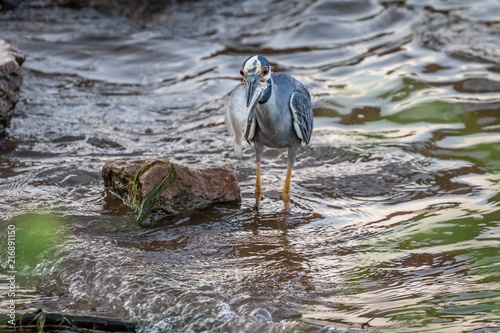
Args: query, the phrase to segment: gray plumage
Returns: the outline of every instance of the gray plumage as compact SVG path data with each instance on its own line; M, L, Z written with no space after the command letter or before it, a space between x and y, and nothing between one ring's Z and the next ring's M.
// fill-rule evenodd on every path
M268 100L264 103L255 103L250 112L245 133L245 137L248 142L256 141L266 146L276 148L285 148L303 141L307 144L309 144L312 132L313 122L313 118L310 95L306 88L298 81L289 75L281 73L271 73L271 94Z
M243 89L241 85L236 86L231 93L226 111L226 124L231 123L233 129L242 125L241 115L248 112L244 136L249 143L253 143L256 153L257 167L256 188L255 192L257 209L259 207L262 191L260 180L260 170L264 146L275 148L288 148L288 170L282 197L285 204L285 210L289 212L290 192L290 183L292 171L301 142L309 143L311 138L313 125L313 117L310 94L303 84L287 74L279 73L271 73L271 66L265 57L257 55L249 58L243 63L240 73L244 78L244 87L246 94L242 93ZM237 126L232 125L237 118ZM227 130L231 133L229 126ZM244 104L247 108L245 111Z

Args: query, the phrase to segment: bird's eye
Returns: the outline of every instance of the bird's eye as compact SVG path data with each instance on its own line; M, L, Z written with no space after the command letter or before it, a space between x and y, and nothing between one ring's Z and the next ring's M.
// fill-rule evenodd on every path
M266 76L268 73L269 72L268 67L264 67L262 71L262 75Z
M242 67L240 70L240 74L243 76L244 76L244 72Z

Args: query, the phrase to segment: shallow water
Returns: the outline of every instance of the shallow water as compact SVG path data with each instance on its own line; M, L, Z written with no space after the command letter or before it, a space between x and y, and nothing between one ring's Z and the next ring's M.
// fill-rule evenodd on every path
M0 14L0 36L27 53L21 97L9 133L0 140L0 192L2 267L0 289L7 290L5 253L7 224L18 226L18 312L38 307L51 311L118 317L141 322L141 332L180 331L303 332L357 330L370 319L371 329L387 332L479 332L500 331L500 210L499 206L500 162L500 6L494 1L309 1L250 1L190 2L158 9L147 21L110 17L90 9L23 8ZM279 196L285 177L286 152L270 148L264 155L262 183L265 192L260 213L253 211L254 164L252 148L245 146L243 163L236 161L223 122L226 93L240 81L239 68L249 54L266 54L275 71L286 71L304 83L312 94L315 122L311 145L301 148L293 175L291 214L285 216ZM162 158L201 168L228 162L236 163L243 197L242 204L220 205L184 216L173 217L154 227L140 228L128 220L132 212L102 186L101 168L110 158L147 159ZM9 300L0 300L3 313Z

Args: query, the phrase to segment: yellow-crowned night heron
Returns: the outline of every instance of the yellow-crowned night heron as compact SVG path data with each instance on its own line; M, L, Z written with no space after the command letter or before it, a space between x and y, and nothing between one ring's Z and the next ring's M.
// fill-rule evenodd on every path
M226 124L230 133L235 135L235 152L241 156L241 132L244 127L239 119L246 119L246 127L244 133L246 140L254 143L257 164L255 193L257 210L259 207L261 198L263 193L260 180L260 173L262 157L264 146L276 148L288 148L287 174L282 196L285 207L285 211L289 212L290 194L290 186L292 171L301 142L309 143L312 134L313 118L310 95L307 89L298 81L289 75L281 73L271 73L271 67L267 59L259 54L246 59L239 72L244 78L244 84L237 85L230 94L228 106L226 113Z

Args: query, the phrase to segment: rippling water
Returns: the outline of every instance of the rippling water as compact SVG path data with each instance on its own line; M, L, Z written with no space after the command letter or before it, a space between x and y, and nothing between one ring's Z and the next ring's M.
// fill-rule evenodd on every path
M105 15L90 9L23 8L0 14L0 37L13 43L27 54L21 98L9 132L0 139L1 252L5 259L6 225L18 225L18 312L38 307L53 311L118 317L141 322L141 332L180 331L316 332L361 330L361 324L370 320L371 329L387 332L500 332L500 194L500 5L495 1L320 1L244 1L192 1L130 14L133 20ZM253 211L254 153L247 145L244 162L236 161L223 122L226 93L240 81L239 70L244 58L257 53L266 54L274 70L288 72L303 82L312 94L315 124L311 145L301 148L293 177L291 215L285 216L279 194L285 180L286 151L268 149L264 156L262 184L265 192L260 213ZM157 227L141 228L128 221L131 211L102 186L101 169L106 160L167 157L176 162L202 168L230 161L236 163L243 196L242 205L221 205L169 219ZM8 288L5 275L0 274L2 295ZM1 299L2 312L9 300Z

